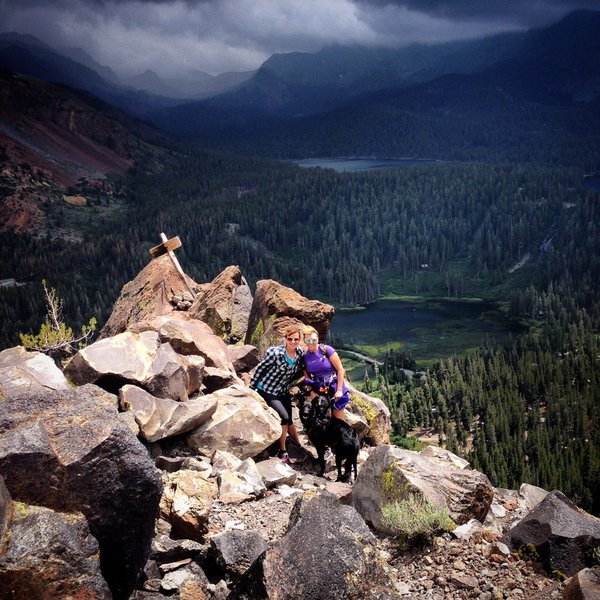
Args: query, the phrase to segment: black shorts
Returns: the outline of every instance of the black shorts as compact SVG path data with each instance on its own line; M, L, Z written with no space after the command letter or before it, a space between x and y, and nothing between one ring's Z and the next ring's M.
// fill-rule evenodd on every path
M283 395L277 395L271 394L260 389L256 390L266 402L268 406L274 409L278 413L281 418L281 425L290 425L293 423L292 418L292 403L291 396L287 393Z

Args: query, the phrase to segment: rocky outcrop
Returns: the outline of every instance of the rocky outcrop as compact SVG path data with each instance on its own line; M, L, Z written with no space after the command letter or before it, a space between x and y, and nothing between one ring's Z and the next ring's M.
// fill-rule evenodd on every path
M164 255L151 261L132 281L125 284L113 308L111 315L99 335L99 339L110 337L123 332L134 323L151 318L155 316L171 314L174 310L170 300L174 296L187 293L187 288L184 281L173 265L168 255ZM196 285L191 279L187 278L188 284L192 287Z
M570 576L584 568L589 557L594 548L600 547L600 520L579 509L561 492L552 491L540 503L504 536L503 541L514 550L519 550L529 545L528 550L536 553L548 574L559 573Z
M133 325L129 330L132 333L140 333L154 330L158 335L161 343L168 343L181 356L199 356L204 359L206 366L213 367L235 373L227 347L224 341L214 334L208 325L200 321L191 319L185 314L178 313L168 317L159 317Z
M325 338L335 311L333 306L314 300L308 300L292 289L284 286L273 280L259 280L257 284L252 308L249 319L246 343L255 345L262 354L269 346L281 343L281 332L289 325L303 324L313 326L319 333L320 337Z
M478 471L453 467L450 463L442 464L428 459L413 451L402 450L394 446L383 445L375 448L363 466L353 487L352 494L353 504L366 521L382 532L393 533L382 521L382 506L406 499L409 494L416 494L425 498L435 505L443 507L448 510L449 516L459 525L467 522L473 518L483 522L491 505L494 491L487 477Z
M67 379L51 358L42 353L26 351L24 347L19 346L0 351L0 383L6 395L14 398L31 393L44 393L51 390L65 390L70 389Z
M281 420L274 410L267 408L262 398L255 392L243 386L236 385L210 394L217 402L217 409L207 422L187 436L187 444L195 450L207 456L212 456L215 450L227 450L242 459L255 456L264 450L279 438L281 431Z
M0 473L13 500L66 512L80 512L86 517L90 531L99 542L102 573L115 599L127 598L135 584L139 570L143 567L149 548L162 487L160 477L144 448L126 426L117 417L117 398L95 386L87 385L73 390L8 399L0 405Z
M100 571L100 560L97 541L90 533L86 519L81 513L61 513L45 508L19 503L9 527L9 534L0 551L0 597L15 600L30 600L34 598L84 598L88 600L108 600L112 598L109 588Z
M189 394L198 391L198 386L202 378L203 362L183 361L169 343L161 343L159 335L156 331L149 330L138 333L124 332L113 337L100 340L77 352L69 361L65 368L65 374L76 385L94 383L114 393L127 383L137 385L157 397L178 400L187 400Z
M350 391L350 395L351 401L346 412L350 413L350 420L351 422L353 414L360 423L350 423L358 432L361 438L367 443L374 446L386 444L390 442L389 435L391 427L390 411L382 400L368 395L358 391L353 385L347 384Z
M218 336L230 343L234 344L245 338L253 299L250 289L238 266L229 266L223 271L209 284L205 285L188 311L189 316L207 323Z
M323 493L297 501L290 519L289 529L284 537L266 552L259 567L250 572L242 584L256 592L248 597L261 597L258 591L262 588L265 596L273 600L294 600L298 598L323 598L345 600L349 598L377 599L393 597L397 581L378 552L375 538L355 509L340 504L333 494ZM241 591L234 591L233 598L244 597Z
M143 438L150 442L153 442L187 432L198 427L208 420L218 407L215 399L208 396L201 396L182 402L158 398L136 386L126 385L119 390L119 400L122 410L132 412Z

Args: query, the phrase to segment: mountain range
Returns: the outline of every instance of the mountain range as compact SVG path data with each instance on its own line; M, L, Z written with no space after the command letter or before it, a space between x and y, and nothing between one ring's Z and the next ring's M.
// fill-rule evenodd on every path
M171 135L206 144L235 149L241 146L244 152L281 155L383 154L397 156L414 155L429 149L414 138L438 137L434 130L441 129L443 154L448 126L440 116L458 117L473 111L480 116L474 120L498 119L499 113L512 112L519 122L506 124L511 136L520 138L530 116L544 120L563 119L564 109L575 109L575 122L584 122L583 129L587 129L590 109L595 118L600 94L600 11L574 11L554 25L543 29L496 35L481 39L432 45L415 44L398 49L351 46L329 46L315 53L293 53L272 55L256 72L225 73L215 77L199 70L189 72L183 80L164 80L151 70L122 83L111 68L99 64L80 49L50 48L35 38L8 33L0 34L0 65L7 69L85 90L133 115L147 119ZM472 123L465 123L466 130L476 129L464 139L464 145L478 146L474 137L489 137ZM401 135L391 126L393 140L389 139L390 122L397 122L409 133ZM575 126L569 114L565 129ZM493 134L490 146L499 142Z
M169 133L230 150L290 158L312 156L346 156L431 157L443 159L530 160L579 164L592 151L597 139L600 90L600 11L575 11L551 27L522 34L497 36L474 42L428 47L411 47L395 52L341 48L323 50L318 59L315 55L274 57L266 62L256 75L235 90L200 102L168 107L152 113L149 118ZM333 72L340 73L334 84Z
M0 61L2 88L0 95L0 138L3 148L3 210L7 210L7 198L14 198L38 176L63 189L82 179L124 172L144 156L160 156L169 136L202 147L283 158L330 156L427 157L445 160L530 161L583 167L586 172L597 170L600 159L600 11L575 11L551 27L469 41L426 46L417 44L399 49L330 46L316 53L294 53L271 56L255 73L232 73L214 77L199 71L183 86L148 72L123 84L111 68L100 64L79 48L51 48L31 36L0 34ZM48 198L47 185L37 185L35 195L21 193L23 200L9 203L16 213L4 223L34 223L20 214L27 197ZM175 95L213 94L209 99L182 101ZM203 80L203 92L195 85ZM164 91L162 96L146 90Z

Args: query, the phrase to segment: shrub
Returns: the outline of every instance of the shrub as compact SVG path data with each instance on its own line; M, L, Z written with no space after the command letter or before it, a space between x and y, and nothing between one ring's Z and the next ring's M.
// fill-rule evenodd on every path
M416 494L410 494L407 498L382 507L382 520L385 526L392 530L401 542L407 545L414 545L431 543L435 535L443 532L452 531L456 526L450 517L446 509L433 504L423 497Z
M93 316L87 325L83 325L79 336L75 336L71 327L64 323L62 315L62 299L58 297L55 288L48 288L44 279L42 283L47 307L47 315L37 334L19 334L21 344L26 348L46 353L56 359L61 356L68 356L75 351L75 345L82 347L89 341L96 328L96 320Z

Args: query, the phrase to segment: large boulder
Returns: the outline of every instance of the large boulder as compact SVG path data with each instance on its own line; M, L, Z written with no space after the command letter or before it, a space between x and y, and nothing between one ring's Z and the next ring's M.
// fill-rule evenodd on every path
M50 390L66 390L70 388L67 380L62 372L50 357L42 353L26 351L24 347L19 346L0 351L0 384L4 390L6 396L17 397L32 393L44 393Z
M368 600L397 598L396 587L398 582L377 550L376 539L355 509L349 506L341 505L333 494L324 493L297 500L290 518L290 525L284 537L270 548L241 581L240 586L234 590L231 597L268 598L272 600L294 600L300 598L326 598L330 600L345 600L349 598L359 598ZM254 591L247 595L242 592L242 587Z
M348 383L351 401L348 406L347 411L351 416L349 421L355 419L359 421L356 425L352 422L350 423L358 432L360 437L368 444L374 446L388 444L390 443L391 420L389 410L383 401L379 399L360 392L355 387ZM362 423L366 424L363 431Z
M384 524L382 518L382 507L386 505L406 499L410 494L416 494L423 497L432 503L448 510L449 515L458 525L466 523L473 518L483 522L492 502L494 490L486 476L475 470L458 468L449 462L443 464L436 460L430 460L416 452L400 449L394 446L383 445L375 448L361 469L352 491L352 502L363 518L377 529L386 533L392 533Z
M88 385L72 390L10 399L0 404L0 473L13 500L66 512L80 512L85 515L91 532L99 543L102 572L115 599L127 598L134 586L139 571L144 565L152 537L162 489L161 479L146 450L131 431L118 417L117 397L93 385Z
M201 356L205 361L206 366L213 367L235 373L227 346L223 340L213 333L212 329L207 324L195 319L191 319L186 313L177 313L169 317L158 317L137 323L129 328L130 333L140 333L150 331L156 331L161 343L168 343L179 355L188 356Z
M563 600L597 600L600 596L600 567L596 567L592 569L588 568L582 570L572 577L565 587L562 597Z
M101 575L97 541L90 533L85 517L80 513L59 513L50 509L18 503L8 533L0 549L0 597L13 600L30 600L34 598L79 598L89 600L110 600L112 597L107 583Z
M135 384L158 397L179 400L188 400L188 394L197 391L198 382L202 377L198 371L203 369L203 363L197 364L182 360L169 343L161 343L159 335L156 331L149 330L138 333L124 332L113 337L100 340L80 350L69 360L64 371L67 377L76 385L94 383L115 394L124 384Z
M284 286L273 280L259 280L257 284L246 336L246 343L256 346L262 354L270 346L281 342L281 333L288 325L311 325L318 331L321 338L325 338L335 311L333 306L314 300L308 300L292 289Z
M551 574L555 571L570 576L575 574L586 566L586 561L594 548L600 546L600 520L578 508L560 491L552 491L534 509L506 533L502 541L512 549L519 550L528 545L539 554L539 558L547 572Z
M212 456L216 450L227 450L242 460L259 454L279 438L281 434L281 420L274 410L267 407L265 402L255 391L240 385L235 385L209 395L217 400L217 409L208 421L187 436L187 444L195 450L207 456Z
M177 271L167 254L153 260L130 282L124 285L107 322L100 333L99 338L111 337L126 330L131 324L157 316L171 314L174 310L171 300L174 296L188 293L184 280ZM192 288L196 285L188 276L187 281Z
M268 549L268 544L258 531L229 530L222 532L211 537L210 542L213 554L216 562L223 571L233 578L238 578L245 573L254 561Z
M155 397L139 387L131 385L125 385L119 391L119 400L122 410L132 412L143 438L150 442L153 442L189 431L198 427L208 420L218 407L215 399L207 396L199 396L184 402L180 402Z
M233 344L245 338L252 302L252 296L251 291L238 266L229 266L223 271L209 284L204 286L188 311L190 317L201 320L209 325L216 335Z

